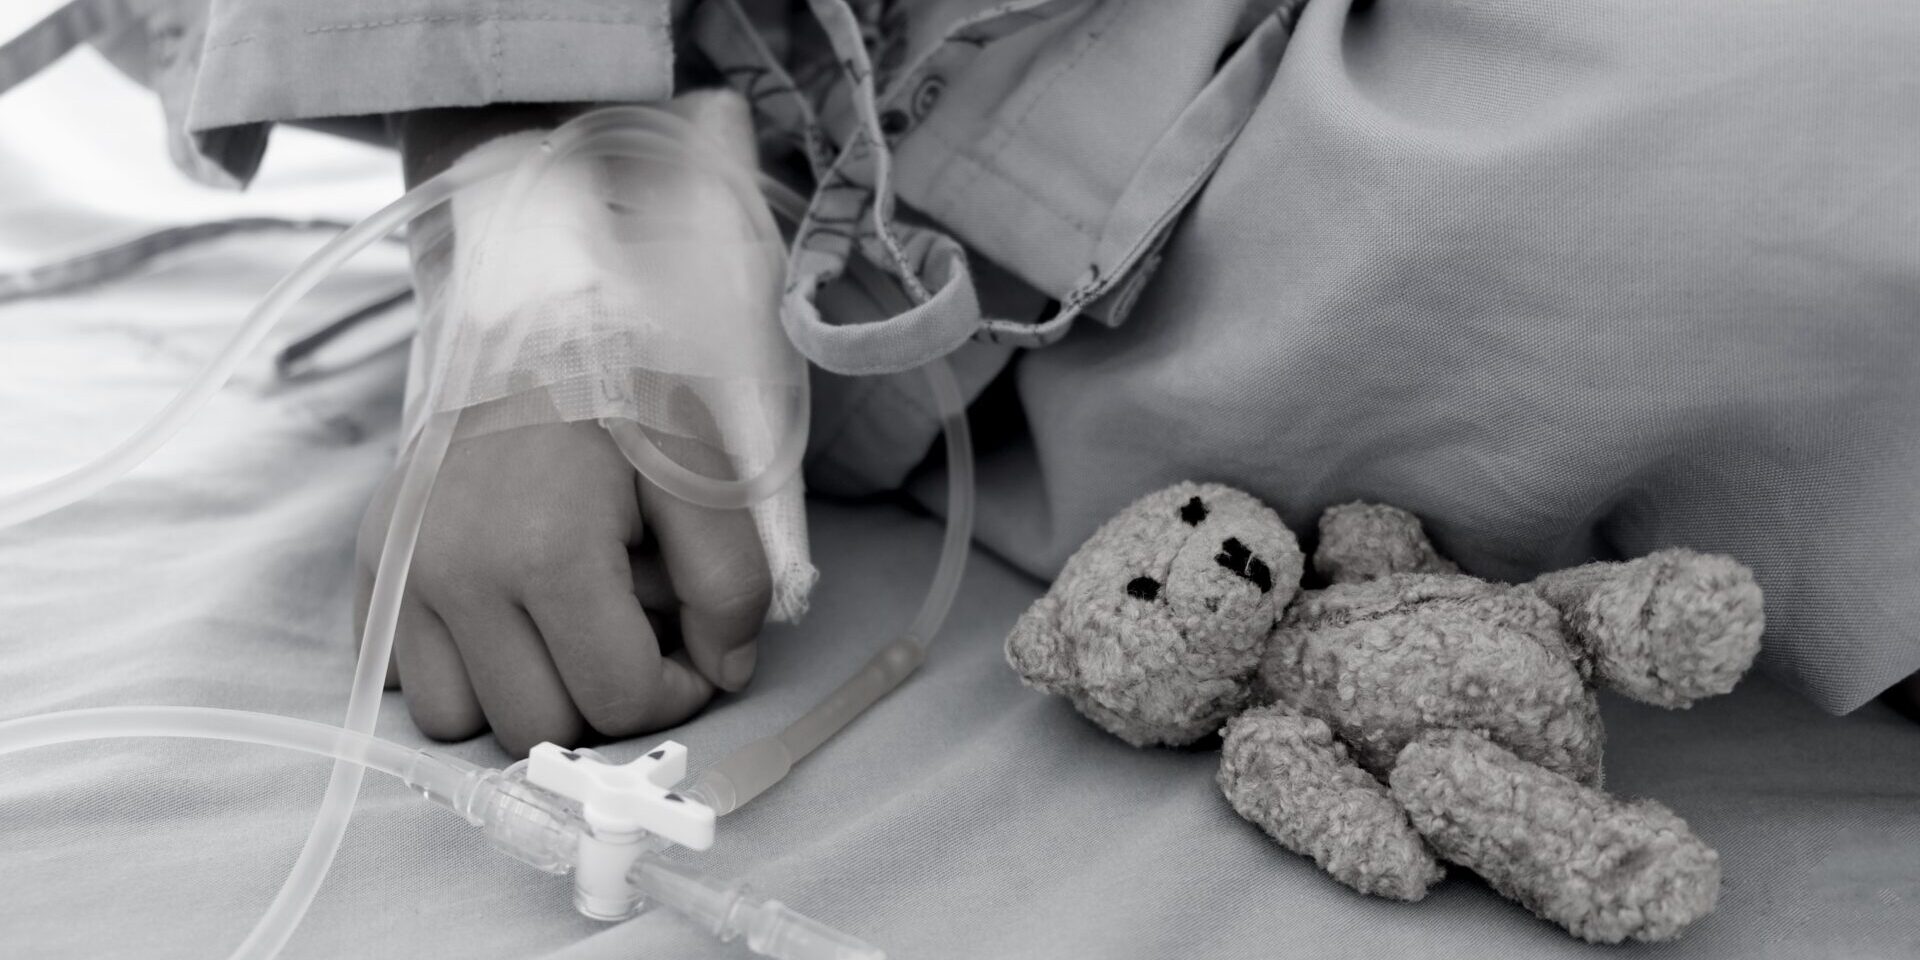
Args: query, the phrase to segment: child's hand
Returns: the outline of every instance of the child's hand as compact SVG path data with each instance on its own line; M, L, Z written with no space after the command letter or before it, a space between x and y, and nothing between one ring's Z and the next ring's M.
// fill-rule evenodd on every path
M414 720L427 735L446 740L470 738L490 726L506 751L521 757L543 739L570 746L592 731L608 737L632 736L678 723L702 707L717 689L738 691L750 678L756 658L756 638L770 600L769 568L749 512L711 510L673 498L637 475L602 428L592 423L538 425L484 435L454 444L432 492L400 615L393 664ZM398 470L379 488L358 533L356 629L361 629L399 478ZM669 452L690 468L724 476L719 454L690 442Z
M438 739L465 739L490 726L504 748L519 757L543 739L571 746L589 733L622 738L679 723L703 706L717 690L738 691L754 671L757 636L773 594L768 563L750 512L712 510L680 501L639 476L597 423L535 425L473 437L452 445L429 501L400 613L389 683L398 680L420 729ZM555 124L573 109L534 105L498 105L484 108L419 111L395 119L409 185L431 176L492 139ZM706 223L720 236L751 232L718 219L692 171L657 164L638 168L620 186L649 209L640 226L665 243L681 241L690 222ZM747 106L736 97L688 95L666 104L746 164L754 162L754 142ZM397 470L379 490L359 529L357 626L363 619L400 476ZM584 218L542 238L600 236L589 217L605 214L594 190L555 187L543 223ZM668 302L701 303L711 292L663 260L620 260L623 270L640 270ZM698 474L731 477L732 463L716 449L688 439L655 436L667 455ZM591 255L542 249L537 254L587 275L602 261ZM454 239L462 235L456 199Z

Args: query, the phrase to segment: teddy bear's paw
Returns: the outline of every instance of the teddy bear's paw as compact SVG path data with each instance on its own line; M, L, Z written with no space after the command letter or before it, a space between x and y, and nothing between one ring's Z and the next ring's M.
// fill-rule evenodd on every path
M1561 610L1567 625L1590 655L1597 678L1611 688L1641 701L1669 708L1684 707L1699 699L1728 692L1747 671L1759 649L1764 622L1763 597L1749 569L1728 557L1669 548L1623 564L1596 564L1543 577L1537 583L1540 594Z
M1714 907L1721 879L1717 854L1696 837L1681 818L1653 801L1626 802L1526 761L1477 734L1458 730L1433 730L1406 746L1391 776L1392 791L1416 827L1441 856L1475 870L1496 889L1584 940L1607 943L1670 940Z
M1384 785L1357 766L1324 722L1277 706L1252 710L1227 722L1218 782L1233 808L1286 848L1311 858L1332 877L1362 893L1410 901L1420 900L1444 872Z
M1076 675L1072 646L1059 630L1057 603L1051 595L1042 595L1017 620L1005 643L1005 653L1008 661L1026 684L1049 693L1062 693L1072 690Z

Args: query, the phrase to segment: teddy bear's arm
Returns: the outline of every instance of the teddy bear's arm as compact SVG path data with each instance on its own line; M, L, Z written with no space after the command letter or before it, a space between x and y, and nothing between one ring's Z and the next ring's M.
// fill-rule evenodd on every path
M1703 697L1728 692L1749 667L1757 653L1764 624L1762 595L1749 570L1729 557L1669 548L1626 563L1595 563L1546 574L1529 586L1559 611L1567 632L1587 655L1596 679L1622 694L1662 707L1684 707Z
M1411 513L1392 506L1354 502L1328 508L1319 519L1320 540L1313 559L1315 570L1334 584L1360 582L1399 573L1459 573L1459 568L1451 561L1439 555L1428 538L1419 519Z
M1498 890L1585 940L1616 943L1629 938L1654 941L1670 939L1714 906L1721 881L1718 857L1674 813L1651 801L1628 802L1524 760L1476 733L1434 728L1402 749L1391 775L1392 793L1428 842L1447 859L1472 868Z
M1069 692L1077 679L1072 648L1058 625L1059 603L1053 592L1049 591L1033 603L1020 617L1007 637L1005 650L1008 661L1027 684L1048 693L1057 694Z
M1361 892L1406 900L1418 900L1444 873L1385 786L1355 764L1324 722L1278 704L1249 711L1227 722L1218 782L1235 810L1290 850L1310 857L1333 878Z

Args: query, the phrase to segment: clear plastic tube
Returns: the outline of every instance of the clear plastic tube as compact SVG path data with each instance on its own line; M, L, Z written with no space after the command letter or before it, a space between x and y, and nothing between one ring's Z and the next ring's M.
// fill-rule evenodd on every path
M279 747L325 756L392 775L423 790L436 790L452 796L475 768L470 764L321 723L270 714L213 708L169 706L135 706L79 709L26 717L0 722L0 755L37 748L116 738L183 738L216 740Z
M356 253L471 184L505 172L517 158L505 155L490 163L456 167L430 179L326 243L294 271L275 285L248 315L234 336L169 403L117 445L75 468L50 479L0 495L0 528L16 525L84 499L122 477L170 440L232 376L240 364L267 336L292 305Z
M168 404L112 449L58 476L0 496L0 527L16 525L84 499L128 473L172 438L232 376L244 358L263 342L290 307L353 255L471 185L521 167L523 177L536 177L541 164L523 162L526 157L502 152L457 165L428 180L328 242L279 283L253 308L230 340ZM406 576L428 496L457 421L457 412L435 413L414 447L390 521L350 694L344 730L370 734L376 716ZM357 763L337 763L316 819L294 867L264 914L230 960L269 960L280 952L305 914L330 867L348 825L363 773ZM658 151L670 133L699 137L690 124L678 131L657 112L634 107L592 113L556 132L560 148L612 153ZM778 488L776 470L748 482ZM732 165L716 165L725 177L737 182L743 175ZM797 470L798 455L787 455L773 465ZM556 153L551 140L545 153L549 162Z
M458 165L428 180L328 242L279 283L255 306L233 337L171 401L131 435L101 455L57 477L0 496L0 527L14 525L82 500L126 474L172 438L231 377L243 359L264 340L290 307L353 255L472 184L504 173L520 158L504 154L483 163ZM450 414L431 420L408 463L382 555L349 699L345 730L369 734L374 725L408 567L430 489L451 438L456 415ZM258 923L231 956L234 960L271 960L291 937L323 881L346 830L362 776L361 766L343 762L335 767L319 813L292 871Z
M806 447L805 428L787 431L770 462L754 476L741 480L710 477L683 466L659 448L640 425L627 420L609 419L602 422L618 448L634 468L669 494L691 503L714 509L738 509L748 507L773 495L783 487L800 467Z
M558 800L504 771L487 769L465 761L311 721L254 712L194 707L145 706L78 709L0 722L0 756L31 749L118 738L192 738L279 747L332 758L341 763L386 773L485 830L500 849L548 873L572 872L579 842L578 821ZM775 960L880 960L885 955L863 942L753 892L747 884L715 877L664 858L656 839L636 861L627 879L642 896L677 912L725 942L744 937L750 950Z
M686 794L724 815L734 811L784 778L793 766L910 676L925 660L928 643L944 623L954 601L964 569L972 532L974 504L974 463L964 401L950 366L942 359L923 367L942 419L948 467L948 516L939 559L930 588L903 635L880 649L860 670L779 734L747 743L703 772Z
M944 359L928 364L924 369L942 423L948 476L947 521L934 580L907 631L907 637L925 645L944 624L957 594L973 532L975 501L975 464L970 432L966 416L965 401L951 367Z
M646 899L665 905L714 934L722 943L744 938L750 950L775 960L883 960L885 953L861 941L794 911L778 901L759 897L747 884L714 878L650 852L637 859L628 879Z
M449 447L459 413L436 413L428 422L406 466L392 512L376 574L343 728L350 733L370 734L375 725L407 577L431 490ZM363 775L362 766L344 761L335 764L318 814L292 870L256 925L231 956L232 960L270 960L280 952L305 915L324 880L347 829Z
M0 276L0 304L31 297L43 297L112 280L135 271L156 258L189 246L240 234L271 231L342 231L351 225L327 219L291 219L267 217L240 217L236 218L161 228L58 260Z
M268 715L186 708L116 708L127 712L87 712L96 730L123 730L77 738L124 735L197 736L280 744L283 734L307 744L298 748L339 758L307 841L284 885L231 960L269 960L280 952L303 917L332 863L352 813L365 763L388 754L371 737L408 568L432 485L454 434L458 411L440 411L431 416L407 463L381 557L343 729L313 724L303 733L289 733L306 722ZM173 437L265 339L290 306L354 254L471 185L511 170L525 158L501 152L476 163L459 164L422 184L325 244L263 297L231 339L170 402L120 443L72 471L0 496L0 527L18 524L84 499L130 471ZM830 697L751 757L753 744L721 763L718 781L701 780L709 795L724 788L725 805L713 804L721 812L730 811L784 776L787 769L904 679L924 660L926 640L938 630L953 602L971 533L972 461L962 399L945 363L926 367L944 422L950 466L949 523L934 584L908 630ZM697 129L678 129L655 110L619 108L591 113L556 132L558 146L548 143L548 161L562 149L645 154L670 141L700 145ZM798 467L806 420L799 418L797 445L792 440L758 477L728 482L693 474L711 506L776 488ZM46 739L64 723L81 724L77 714L61 714L0 723L0 752L59 741ZM136 730L127 727L139 709L181 711L168 722ZM783 187L768 190L770 202L788 212L805 205ZM628 436L641 461L651 453L665 459L642 430ZM713 166L737 188L754 179L733 163ZM540 164L527 164L522 176L534 177ZM163 732L192 728L205 733ZM731 782L723 768L737 768Z

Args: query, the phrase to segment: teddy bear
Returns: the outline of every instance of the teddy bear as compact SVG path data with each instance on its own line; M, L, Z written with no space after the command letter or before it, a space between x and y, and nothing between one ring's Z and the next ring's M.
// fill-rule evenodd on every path
M1005 654L1027 685L1067 698L1085 717L1134 746L1183 746L1220 734L1219 784L1234 811L1347 886L1368 894L1415 902L1442 877L1444 861L1468 867L1500 892L1578 937L1595 942L1670 940L1714 906L1720 882L1719 857L1675 814L1655 801L1621 799L1602 790L1603 731L1595 687L1670 709L1730 690L1753 662L1764 626L1762 595L1749 570L1725 556L1668 548L1628 562L1596 562L1511 585L1468 576L1435 549L1417 516L1391 506L1351 502L1323 513L1311 565L1325 586L1302 590L1305 559L1294 534L1274 511L1245 492L1215 484L1183 483L1140 498L1098 529L1009 632Z

